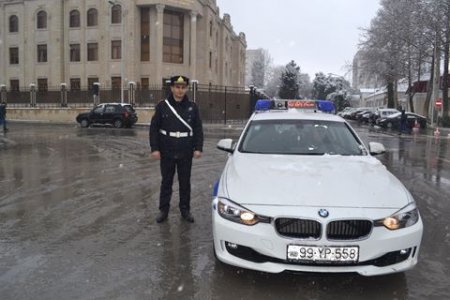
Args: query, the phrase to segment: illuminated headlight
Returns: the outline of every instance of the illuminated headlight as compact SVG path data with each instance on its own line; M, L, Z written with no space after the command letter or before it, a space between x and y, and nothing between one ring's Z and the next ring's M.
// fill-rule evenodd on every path
M411 203L406 206L391 216L387 217L388 218L381 219L374 221L374 226L383 226L390 230L396 230L409 227L417 223L419 219L419 213L415 203Z
M264 223L270 223L270 218L268 217L258 215L246 209L227 199L219 198L218 201L218 212L220 216L230 221L242 224L251 226L261 222Z

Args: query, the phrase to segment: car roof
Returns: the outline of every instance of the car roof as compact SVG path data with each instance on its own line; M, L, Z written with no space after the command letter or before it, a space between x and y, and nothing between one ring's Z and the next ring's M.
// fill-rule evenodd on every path
M131 106L131 104L127 103L102 103L97 106L112 105L116 105L127 106Z
M261 120L312 120L327 121L340 122L344 123L345 121L344 119L338 116L321 112L316 112L307 110L295 109L288 109L286 110L271 110L262 112L258 112L253 115L252 120L258 121Z

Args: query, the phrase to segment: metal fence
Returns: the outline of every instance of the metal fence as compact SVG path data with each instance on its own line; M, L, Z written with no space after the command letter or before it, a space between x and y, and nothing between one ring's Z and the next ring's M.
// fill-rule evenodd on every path
M117 88L99 88L99 96L94 96L94 91L90 89L71 90L64 87L53 88L49 88L43 91L32 87L24 88L19 91L11 91L4 88L0 91L2 99L6 99L9 107L30 107L49 108L66 107L79 108L83 107L90 108L96 104L114 102L121 102L121 90ZM194 92L191 85L188 91L188 95L190 99L195 101L199 108L202 119L207 122L217 123L221 122L225 123L242 122L247 120L252 111L255 96L244 89L239 87L218 86L212 85L197 85L194 99ZM129 103L138 108L154 107L158 102L166 98L170 90L169 86L151 86L147 87L131 86L124 90L124 102Z

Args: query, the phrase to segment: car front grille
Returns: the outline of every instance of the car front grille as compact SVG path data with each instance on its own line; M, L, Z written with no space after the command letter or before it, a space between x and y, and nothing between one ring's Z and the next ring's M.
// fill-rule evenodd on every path
M319 239L321 235L321 225L318 221L302 219L286 218L278 218L275 222L275 226L278 233L281 235L288 237L306 239Z
M366 237L370 234L373 225L371 221L365 220L342 220L330 222L327 226L327 238L333 240L352 240L361 239Z

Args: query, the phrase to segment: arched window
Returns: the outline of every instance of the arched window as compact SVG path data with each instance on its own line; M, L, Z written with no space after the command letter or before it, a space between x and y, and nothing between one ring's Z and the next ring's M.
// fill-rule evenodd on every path
M119 5L113 5L111 9L111 22L112 24L116 24L121 23L122 19L122 13L121 6Z
M78 10L73 10L70 12L70 16L69 27L74 28L80 27L80 14Z
M37 28L40 29L46 29L47 27L47 13L44 11L39 11L37 14Z
M9 32L18 32L18 26L19 28L18 21L18 17L15 15L11 15L9 19Z
M97 9L93 8L92 8L87 11L87 26L89 27L93 26L97 26L98 24L98 14Z

